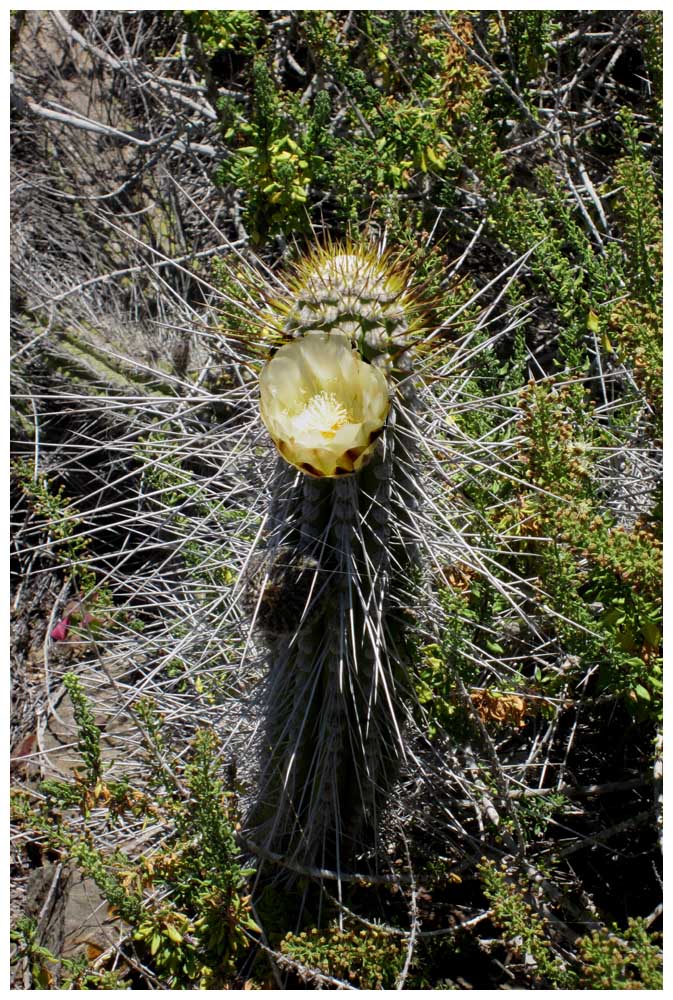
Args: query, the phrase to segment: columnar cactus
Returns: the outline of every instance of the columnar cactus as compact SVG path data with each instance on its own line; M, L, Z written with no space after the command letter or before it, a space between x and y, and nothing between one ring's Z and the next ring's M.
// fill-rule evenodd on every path
M284 298L271 304L265 318L267 330L286 340L263 369L260 380L261 417L279 452L270 531L250 573L249 600L254 626L267 637L270 664L264 764L259 798L247 821L251 838L268 849L304 864L341 864L372 836L380 804L404 751L403 731L409 696L408 665L405 650L405 612L414 572L414 549L404 529L415 503L413 456L403 433L413 407L413 387L409 370L419 312L403 278L385 258L355 247L327 249L306 260Z

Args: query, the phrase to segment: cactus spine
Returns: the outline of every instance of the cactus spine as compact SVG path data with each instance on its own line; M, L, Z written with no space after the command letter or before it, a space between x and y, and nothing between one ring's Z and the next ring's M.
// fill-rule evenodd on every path
M287 337L344 336L365 360L385 371L392 401L387 424L360 471L328 478L306 475L278 459L272 521L251 590L255 624L266 635L269 653L265 754L259 798L247 821L252 838L266 848L305 864L346 865L354 850L372 841L381 802L404 754L404 723L409 695L408 665L405 650L405 605L416 555L404 527L416 502L412 456L402 434L410 406L409 356L419 314L403 278L384 258L354 247L327 249L307 259L286 296L269 307L267 326Z

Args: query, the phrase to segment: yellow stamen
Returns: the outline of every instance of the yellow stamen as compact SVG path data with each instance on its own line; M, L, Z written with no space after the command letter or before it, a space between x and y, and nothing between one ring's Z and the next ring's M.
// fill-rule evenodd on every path
M313 396L309 402L301 412L292 419L296 431L318 431L324 439L329 440L334 437L337 430L350 420L349 414L333 393L322 392Z

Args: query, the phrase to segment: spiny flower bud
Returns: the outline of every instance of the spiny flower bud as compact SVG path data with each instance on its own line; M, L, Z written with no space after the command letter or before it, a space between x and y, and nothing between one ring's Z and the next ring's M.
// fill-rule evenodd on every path
M375 251L346 244L316 250L297 266L295 274L287 276L285 293L271 301L263 319L268 332L286 338L321 332L339 334L349 338L366 360L374 361L378 366L389 369L400 360L418 337L422 324L419 307L407 287L406 273L395 267L385 255L377 255Z
M384 426L390 405L386 378L381 370L363 361L357 351L352 349L348 338L339 334L315 334L307 335L280 348L264 368L260 377L260 404L262 419L280 453L291 464L314 477L334 477L355 472L366 463Z

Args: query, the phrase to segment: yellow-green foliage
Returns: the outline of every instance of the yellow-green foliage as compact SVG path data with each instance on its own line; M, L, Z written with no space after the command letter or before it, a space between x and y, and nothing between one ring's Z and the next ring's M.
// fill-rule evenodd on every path
M211 57L223 50L228 51L239 50L247 55L254 53L258 42L265 34L264 24L258 12L243 10L213 10L209 11L184 11L185 21L189 30L197 36L201 42L205 54Z
M35 515L44 520L48 535L49 548L58 562L65 565L71 572L75 585L85 593L89 594L95 588L96 576L86 566L85 557L91 541L84 532L81 516L78 510L65 494L65 485L55 486L52 478L42 473L34 476L31 466L26 462L15 465L15 473L22 484L24 494Z
M582 964L578 985L579 989L611 990L618 989L662 991L663 987L663 955L660 944L660 935L649 933L645 922L641 919L629 919L625 930L620 930L616 925L594 931L577 942L578 951Z
M307 201L308 187L324 162L316 147L326 110L325 101L316 101L314 115L309 122L295 123L284 109L266 64L262 59L256 59L253 66L253 92L251 120L247 121L230 105L223 101L221 107L225 141L234 142L234 154L221 165L217 176L221 183L232 183L247 190L251 199L247 211L257 239L281 227L283 223L299 230L308 228L308 216L304 208Z
M518 492L512 529L528 539L527 545L540 554L539 569L545 588L552 589L571 620L584 620L593 631L601 623L606 634L602 652L593 647L604 663L602 678L607 687L652 706L655 714L660 711L662 682L660 662L662 562L661 542L654 525L638 521L631 527L616 523L613 513L602 509L595 474L595 454L600 453L603 435L590 418L591 407L579 409L576 386L530 385L521 394L522 415L517 427L523 437L518 450L524 475L535 489ZM585 613L586 604L596 602L600 609L601 621ZM530 539L536 536L552 540L537 546Z
M650 78L653 85L654 95L658 102L660 112L663 99L663 10L645 10L640 13L639 20L639 28L643 41L643 47L645 59Z
M491 908L493 922L501 931L507 950L528 966L530 976L534 982L542 981L557 989L572 989L576 984L576 976L559 957L554 955L547 922L535 912L531 904L525 900L523 888L508 875L505 868L499 868L492 862L484 860L479 867L479 874L482 881L484 894Z
M569 968L553 954L549 923L537 914L526 898L527 888L492 862L482 861L479 870L485 895L491 907L493 921L501 931L508 951L519 959L530 956L529 966L535 981L540 977L556 989L642 989L661 990L663 986L662 970L663 958L658 935L649 934L644 920L629 919L623 931L615 925L598 929L577 941L577 969Z
M280 951L307 967L348 983L360 989L393 989L402 966L405 950L399 938L378 930L369 929L340 931L336 926L322 930L314 929L296 934L288 934L281 943Z
M257 237L278 229L306 231L309 217L305 209L310 188L330 191L340 215L353 222L367 203L416 185L425 176L442 177L450 160L456 161L447 137L449 128L468 121L488 78L481 67L465 59L463 42L470 44L473 29L469 18L457 17L451 26L456 38L445 29L438 32L430 17L420 17L412 72L413 90L406 72L399 74L397 58L390 59L399 21L396 14L362 14L366 32L357 41L345 46L340 35L343 15L334 13L304 11L298 26L313 64L352 92L356 103L348 110L348 136L336 139L326 128L333 111L327 91L318 91L312 104L298 102L293 94L277 90L262 57L253 66L254 92L249 115L243 114L226 99L219 103L225 138L233 144L232 155L219 167L218 180L244 187L251 200L246 212ZM380 69L381 79L374 86L360 65Z
M148 777L155 788L152 796L134 787L128 778L109 780L100 759L100 733L81 685L71 674L65 679L74 705L83 768L76 769L73 782L43 782L43 803L36 807L20 794L13 803L15 820L26 830L41 835L48 845L94 880L111 909L127 924L148 968L173 988L223 988L230 980L258 929L251 915L246 878L252 873L240 864L233 832L238 821L235 794L227 790L217 771L218 742L213 732L205 730L196 733L188 759L167 761L161 721L150 702L138 707L148 736ZM142 818L163 831L153 850L134 858L120 851L94 847L92 809L105 810L113 827L131 817ZM16 929L24 952L35 959L52 960L38 951L29 925ZM44 984L51 973L43 963L34 966L35 985ZM77 965L78 982L96 977L91 969ZM124 970L116 970L117 978L123 982ZM66 964L61 972L73 974Z
M621 117L625 134L625 154L615 165L614 182L619 188L615 208L623 230L625 271L629 291L627 296L619 298L610 312L608 323L610 346L620 361L629 365L635 379L654 411L659 427L663 402L663 346L662 339L663 317L663 240L661 202L654 174L639 142L638 131L633 115L625 110Z
M92 968L86 956L82 955L72 958L64 958L53 954L51 950L40 943L40 935L36 920L29 917L21 917L15 923L10 933L10 939L15 949L14 960L27 962L32 988L46 990L57 988L64 989L122 990L126 988L123 971L118 971ZM58 988L56 985L58 975Z

